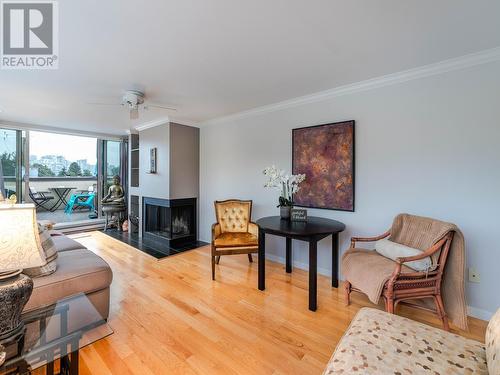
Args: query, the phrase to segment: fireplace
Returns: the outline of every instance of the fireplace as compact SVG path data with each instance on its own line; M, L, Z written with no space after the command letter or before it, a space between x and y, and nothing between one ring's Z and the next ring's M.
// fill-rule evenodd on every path
M163 199L143 197L143 238L148 238L160 241L173 248L184 246L197 241L196 214L196 198L180 199Z

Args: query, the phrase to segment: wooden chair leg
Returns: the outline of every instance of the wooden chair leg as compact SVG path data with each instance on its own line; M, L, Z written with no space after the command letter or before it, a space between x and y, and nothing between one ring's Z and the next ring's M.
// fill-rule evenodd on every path
M351 301L350 298L350 296L352 289L351 283L346 280L344 283L344 288L345 302L347 306L349 306Z
M248 258L250 263L254 262L253 261L252 254L248 254Z
M434 298L438 315L441 320L443 324L443 327L445 331L450 331L448 320L446 312L444 308L444 304L440 295L439 294L434 296Z
M218 256L216 258L216 264L219 264L220 260L220 258L222 257Z
M211 251L211 262L212 276L212 280L215 280L215 268L216 260L215 251L216 251L215 247L212 242Z
M392 298L386 298L386 311L391 314L394 314L394 299Z

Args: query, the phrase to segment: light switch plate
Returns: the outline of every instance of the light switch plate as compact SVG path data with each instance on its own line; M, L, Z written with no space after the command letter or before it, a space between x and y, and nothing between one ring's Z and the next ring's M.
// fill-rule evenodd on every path
M469 282L479 283L480 281L480 277L479 273L475 268L471 267L469 269Z

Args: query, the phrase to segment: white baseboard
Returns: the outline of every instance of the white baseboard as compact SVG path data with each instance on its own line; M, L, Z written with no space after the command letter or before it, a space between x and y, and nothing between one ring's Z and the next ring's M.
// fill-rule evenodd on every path
M489 321L495 313L488 311L471 306L467 306L467 312L469 316L477 318L482 320Z
M271 254L267 253L269 254L266 254L266 259L280 263L285 264L285 258ZM307 271L309 268L308 264L301 262L293 261L292 263L294 268L295 267ZM329 277L331 277L331 271L328 269L320 267L318 267L317 270L319 274Z

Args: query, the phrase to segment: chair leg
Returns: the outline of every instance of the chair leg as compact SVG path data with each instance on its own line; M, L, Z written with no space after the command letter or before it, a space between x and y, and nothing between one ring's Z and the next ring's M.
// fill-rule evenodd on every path
M441 295L439 294L434 296L434 298L438 315L443 324L443 327L445 331L450 331L447 315L445 310Z
M216 264L219 264L220 260L220 258L222 257L218 256L216 258Z
M250 263L254 262L253 261L252 254L248 254L248 258Z
M216 257L215 252L216 254L216 249L212 242L211 251L211 262L212 276L212 280L215 280L215 271Z
M391 314L394 314L394 299L392 298L386 298L386 311Z
M351 283L350 282L346 280L344 283L344 290L345 302L347 306L349 306L351 302L350 296L352 289Z

